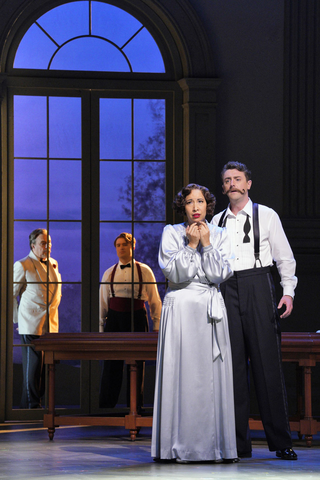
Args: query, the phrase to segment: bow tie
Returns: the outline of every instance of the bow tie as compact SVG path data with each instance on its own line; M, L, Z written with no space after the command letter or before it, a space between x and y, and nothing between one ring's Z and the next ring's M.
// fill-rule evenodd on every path
M47 264L47 260L41 259L40 260L41 263Z
M251 227L249 219L249 215L248 214L244 225L243 231L244 229L244 234L245 234L243 239L243 243L250 243L250 239L249 235L248 235L251 229Z
M127 268L125 267L131 268L131 264L129 263L125 265L120 265L121 270L122 269Z

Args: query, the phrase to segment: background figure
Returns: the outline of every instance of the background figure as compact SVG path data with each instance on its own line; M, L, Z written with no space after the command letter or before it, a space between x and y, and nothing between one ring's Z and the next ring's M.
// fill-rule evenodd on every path
M14 283L13 287L14 307L13 311L14 315L13 322L17 323L22 345L30 344L35 339L47 332L58 332L59 325L58 320L58 308L61 298L61 277L58 270L58 262L50 257L51 247L51 239L46 230L42 229L36 229L28 236L31 250L28 256L14 263ZM43 352L37 352L31 347L22 347L23 387L21 403L21 408L41 408L41 398L44 394L45 388L44 381ZM20 297L19 305L16 297Z
M206 187L190 184L179 192L173 205L177 212L187 214L187 223L168 225L164 228L159 251L159 264L165 276L170 282L163 304L159 332L152 437L152 447L151 454L156 460L173 459L180 463L195 461L237 461L232 376L232 363L226 311L218 284L232 276L233 256L231 252L231 245L226 230L208 224L205 219L207 213L213 215L215 199Z
M286 392L282 368L280 320L278 310L284 306L285 310L280 317L285 319L292 312L294 292L297 282L295 275L295 260L278 215L271 209L262 205L252 204L248 194L252 183L250 178L251 174L245 165L237 162L229 162L222 170L223 191L229 198L230 203L227 209L213 218L212 223L225 226L230 235L235 255L234 276L221 286L227 308L232 352L238 457L251 457L252 451L248 421L250 410L250 394L248 378L250 360L260 413L270 451L276 451L277 456L286 460L294 460L298 457L293 450L288 416ZM274 260L277 265L283 289L283 296L277 306L273 280L270 268Z
M133 260L132 255L136 240L128 233L122 233L113 241L120 261L108 269L103 275L100 290L100 315L99 332L131 332L132 282L132 264L134 268L134 331L139 332L148 331L148 319L144 301L148 301L150 312L153 323L153 330L158 330L161 311L161 301L153 272L147 265ZM116 406L121 389L123 374L123 361L104 361L101 379L99 404L100 408L112 408ZM137 380L138 406L141 407L143 403L143 384L144 362L138 362ZM127 395L129 400L129 374L128 377ZM103 282L110 282L109 285Z

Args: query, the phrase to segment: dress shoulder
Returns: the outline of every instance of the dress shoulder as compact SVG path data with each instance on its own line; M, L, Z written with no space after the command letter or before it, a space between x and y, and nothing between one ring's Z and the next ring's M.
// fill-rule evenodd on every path
M170 230L173 234L173 232L180 233L185 233L186 227L184 223L179 223L181 224L168 224L164 227L164 231L170 232Z

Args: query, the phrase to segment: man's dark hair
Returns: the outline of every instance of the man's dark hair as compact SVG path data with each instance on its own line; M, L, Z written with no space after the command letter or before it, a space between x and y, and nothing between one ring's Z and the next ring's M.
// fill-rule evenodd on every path
M126 243L131 243L131 245L133 240L133 247L135 246L136 242L135 238L131 236L133 235L132 234L124 232L122 232L122 233L118 235L114 241L114 246L116 246L116 243L119 238L123 238L124 239Z
M213 215L216 202L215 196L209 191L207 187L192 183L182 188L180 192L178 192L173 202L173 208L176 212L180 214L185 215L185 200L188 195L194 190L200 190L205 198L207 204L207 208L206 213L209 215Z
M221 172L221 177L223 181L224 179L224 175L227 170L235 169L241 172L244 172L247 181L251 180L251 172L247 167L245 164L238 162L227 162L229 163L225 164Z
M36 243L36 240L38 236L42 234L47 235L47 231L46 229L38 228L31 232L29 236L29 241L30 247L32 250L32 245Z

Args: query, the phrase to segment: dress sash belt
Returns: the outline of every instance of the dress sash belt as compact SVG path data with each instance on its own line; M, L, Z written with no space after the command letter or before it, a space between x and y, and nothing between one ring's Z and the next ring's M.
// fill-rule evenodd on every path
M179 284L169 282L169 286L170 290L191 289L204 289L208 291L207 300L207 309L208 317L210 318L212 327L212 351L213 360L214 362L220 355L222 360L224 359L227 349L226 327L223 318L225 308L222 295L219 291L217 285L213 284L206 284L198 282L186 282Z

